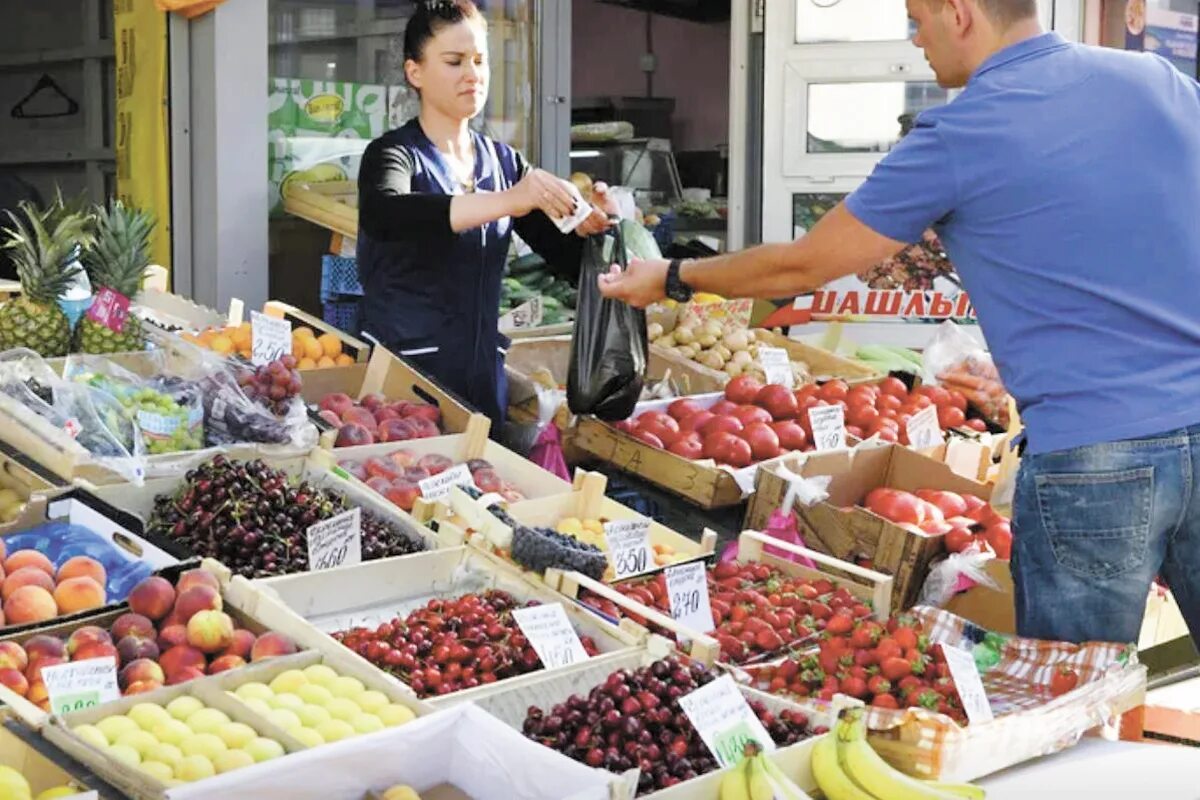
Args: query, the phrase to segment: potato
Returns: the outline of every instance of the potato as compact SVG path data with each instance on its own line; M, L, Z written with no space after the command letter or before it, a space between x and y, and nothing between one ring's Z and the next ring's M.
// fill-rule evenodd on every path
M710 320L705 322L702 328L704 334L713 336L718 338L724 335L724 330L722 324L715 320Z
M695 345L681 345L676 348L676 352L685 358L690 359L694 359L700 351Z
M731 377L735 377L743 373L745 365L743 362L731 361L725 365L724 372Z
M753 357L747 350L744 350L733 353L731 359L733 363L746 364L753 362Z
M746 331L737 331L727 335L723 338L722 343L733 352L743 351L749 348L750 342L749 336Z
M731 350L723 345L718 343L712 349L723 357L727 362L732 358L733 354Z
M652 322L647 325L647 337L652 341L662 338L664 334L663 326L657 322Z
M673 335L677 343L683 345L691 344L696 341L696 335L694 327L682 326L673 331Z
M653 344L656 346L672 349L675 347L675 341L673 337L669 335L667 335L653 340Z
M711 334L705 333L697 338L696 343L700 345L703 349L709 349L714 347L718 341L717 337Z
M710 350L700 353L695 360L699 363L707 367L717 370L722 370L725 366L725 361L719 354Z

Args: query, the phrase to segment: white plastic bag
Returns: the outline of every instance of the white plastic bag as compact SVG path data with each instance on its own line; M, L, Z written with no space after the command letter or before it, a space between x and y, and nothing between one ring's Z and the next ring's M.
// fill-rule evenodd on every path
M955 323L947 321L941 324L922 356L923 364L923 380L927 383L934 383L960 392L989 420L1006 427L1008 418L1008 396L991 356L980 344Z
M996 557L993 553L978 543L974 543L966 549L958 553L952 553L945 559L932 566L921 590L918 605L943 607L958 593L977 585L981 585L998 592L1000 587L985 573L985 565Z

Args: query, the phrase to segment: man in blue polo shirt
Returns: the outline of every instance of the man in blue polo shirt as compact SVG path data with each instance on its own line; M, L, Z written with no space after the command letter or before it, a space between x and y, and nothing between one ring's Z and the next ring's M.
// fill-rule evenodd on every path
M1196 640L1200 635L1200 86L1157 56L1079 46L1039 29L1035 0L907 0L919 45L944 88L966 87L953 102L920 115L912 131L879 165L863 185L796 243L767 245L701 262L639 262L600 279L604 294L641 306L667 296L685 298L692 289L732 296L780 297L803 293L887 258L934 226L970 293L999 371L1023 413L1027 446L1017 486L1013 559L1018 627L1021 635L1058 640L1136 641L1151 581L1160 572L1168 581Z

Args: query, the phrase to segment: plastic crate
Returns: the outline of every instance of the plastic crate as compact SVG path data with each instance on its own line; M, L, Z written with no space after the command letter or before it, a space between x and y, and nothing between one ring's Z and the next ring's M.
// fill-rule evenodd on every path
M325 322L352 336L357 336L359 332L359 300L351 298L329 300L323 303L323 318Z
M329 303L339 296L361 297L364 293L358 277L356 259L325 254L322 258L320 297L322 303Z

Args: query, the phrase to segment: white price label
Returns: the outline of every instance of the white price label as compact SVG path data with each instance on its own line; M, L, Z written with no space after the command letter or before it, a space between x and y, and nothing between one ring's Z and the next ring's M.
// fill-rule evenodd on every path
M940 644L965 712L971 724L983 723L992 721L994 716L973 656L965 650L944 644Z
M309 572L362 563L361 544L361 508L354 508L323 521L315 524L307 528L307 539L309 566Z
M813 443L815 450L820 451L843 449L847 446L845 419L845 411L840 404L810 407L807 411L813 436Z
M513 617L546 668L550 669L586 661L588 657L560 602L540 605L513 610Z
M418 482L422 497L427 500L432 501L438 500L449 495L451 489L457 486L474 486L473 478L466 464L458 464L436 475Z
M52 713L61 714L80 711L117 700L121 696L117 678L116 659L110 656L45 667L41 672L49 697Z
M906 427L910 447L917 450L924 450L936 447L943 444L943 435L938 420L936 406L929 406L914 414L908 421Z
M666 584L672 618L690 629L705 633L715 630L707 585L707 569L702 560L665 568Z
M782 348L760 346L758 350L758 360L764 371L767 383L772 384L780 384L790 388L794 388L794 376L788 351Z
M279 319L252 310L251 315L252 347L252 363L258 367L292 353L291 323L283 319Z
M604 523L604 531L609 553L609 558L614 570L616 579L623 579L643 573L654 567L653 553L649 538L649 520L622 520Z
M543 299L540 295L513 309L501 317L499 321L499 331L504 332L535 327L541 324L544 313Z
M678 700L679 704L718 763L723 767L734 765L741 759L747 742L754 741L766 752L774 752L776 746L747 702L730 675L724 675Z

